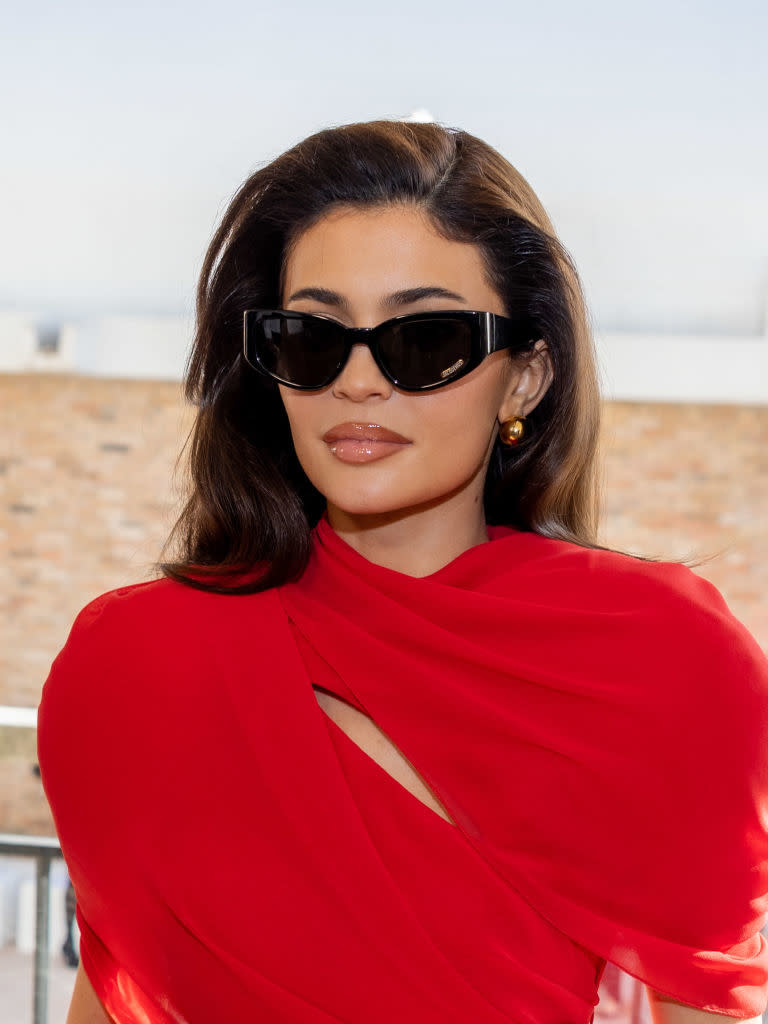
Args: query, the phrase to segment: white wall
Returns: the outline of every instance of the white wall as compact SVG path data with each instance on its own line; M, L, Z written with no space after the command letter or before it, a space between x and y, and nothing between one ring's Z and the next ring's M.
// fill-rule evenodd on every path
M607 398L643 401L768 404L768 336L755 336L598 332L596 342L604 392ZM192 320L184 316L115 316L96 318L64 326L60 353L51 355L37 353L34 318L0 315L0 372L71 372L104 377L180 380L192 338Z
M768 404L768 338L735 336L626 334L612 332L599 334L596 339L604 395L617 400L749 404Z
M68 372L103 377L166 379L181 379L192 336L191 320L184 316L161 316L117 315L89 318L62 326L58 352L39 352L36 326L41 316L0 313L0 372Z
M95 376L167 379L177 379L181 377L192 337L192 323L184 316L114 316L83 321L75 330L75 371Z

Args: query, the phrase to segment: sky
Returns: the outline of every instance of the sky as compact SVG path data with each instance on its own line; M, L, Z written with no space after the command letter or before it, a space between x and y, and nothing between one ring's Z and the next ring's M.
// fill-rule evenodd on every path
M448 2L356 4L341 0L271 4L222 0L216 3L33 3L5 10L0 56L0 114L3 154L0 164L0 309L25 309L51 321L114 312L189 312L204 251L229 198L250 172L314 130L351 121L404 116L419 108L485 139L515 164L537 190L582 274L595 322L605 329L757 334L764 330L768 289L768 4L754 0L719 2L569 0Z

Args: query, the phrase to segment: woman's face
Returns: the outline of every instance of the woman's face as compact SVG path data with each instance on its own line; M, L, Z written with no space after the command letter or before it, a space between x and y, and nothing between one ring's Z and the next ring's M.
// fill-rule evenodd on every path
M280 386L298 458L311 482L326 497L331 523L338 511L348 516L385 516L441 506L443 511L481 515L484 478L500 421L529 412L547 384L548 363L543 356L517 363L505 352L494 353L466 377L434 391L414 394L400 391L382 375L366 345L355 345L340 375L326 388L308 393ZM336 208L300 236L285 261L282 308L333 317L345 326L370 327L397 315L447 309L464 309L506 314L502 300L486 281L480 250L471 244L447 240L435 231L425 214L413 206L399 205L372 209Z

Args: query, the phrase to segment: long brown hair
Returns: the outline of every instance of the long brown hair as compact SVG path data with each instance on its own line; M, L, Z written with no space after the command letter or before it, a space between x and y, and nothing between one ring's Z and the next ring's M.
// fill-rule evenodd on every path
M424 210L443 237L479 246L490 282L511 312L526 314L547 344L555 371L553 383L527 421L527 439L515 449L495 444L485 484L486 520L593 547L597 523L596 458L600 408L593 347L578 275L534 192L517 170L492 147L466 132L436 124L375 121L327 129L310 136L249 177L234 196L207 251L198 288L196 337L187 370L185 392L199 408L190 440L191 493L170 537L178 557L159 566L168 577L205 589L236 594L264 589L301 576L310 550L310 531L324 511L324 498L307 479L296 456L277 385L249 368L242 355L243 311L279 307L285 255L300 234L334 207L411 203Z

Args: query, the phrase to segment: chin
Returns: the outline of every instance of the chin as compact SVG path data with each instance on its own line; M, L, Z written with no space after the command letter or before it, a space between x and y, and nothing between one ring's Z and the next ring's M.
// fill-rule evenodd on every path
M329 495L326 501L345 516L365 518L379 518L391 521L401 519L427 510L441 504L443 499L449 496L431 493L393 495L391 491L384 493L347 495Z
M407 513L410 507L404 508L398 504L391 501L371 499L358 499L349 501L330 502L338 510L348 516L358 517L375 516L387 516Z

